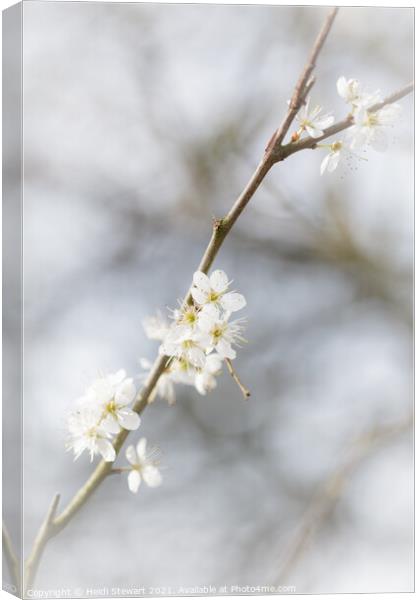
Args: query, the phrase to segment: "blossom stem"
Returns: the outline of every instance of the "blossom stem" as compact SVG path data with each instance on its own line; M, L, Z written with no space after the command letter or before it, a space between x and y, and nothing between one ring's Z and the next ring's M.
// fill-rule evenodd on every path
M128 471L132 470L132 467L123 467L119 468L114 468L110 470L109 474L120 474L126 472L130 472Z
M247 399L251 396L251 392L243 385L240 379L233 366L232 362L229 358L225 358L226 365L229 372L232 377L237 384L241 391L245 399Z

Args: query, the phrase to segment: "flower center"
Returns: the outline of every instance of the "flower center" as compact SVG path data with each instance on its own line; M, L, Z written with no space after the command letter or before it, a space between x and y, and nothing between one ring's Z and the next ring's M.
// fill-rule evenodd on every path
M190 324L194 324L195 323L197 319L197 315L193 311L189 311L184 314L184 321Z
M194 342L191 340L184 340L182 343L182 347L186 349L192 348L194 346Z
M220 296L221 295L213 290L209 293L208 298L210 302L216 302L219 298Z
M341 142L338 141L331 144L331 149L333 152L337 152L341 150L342 148L342 142Z
M115 415L117 408L117 406L114 400L111 400L106 406L106 410L105 408L106 413L108 413L112 415Z
M378 125L379 121L376 113L368 113L367 117L366 118L365 124L370 127Z

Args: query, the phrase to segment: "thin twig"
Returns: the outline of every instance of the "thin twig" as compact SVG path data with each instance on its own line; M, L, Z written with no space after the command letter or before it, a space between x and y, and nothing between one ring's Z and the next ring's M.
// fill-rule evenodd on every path
M232 377L240 389L245 399L247 399L251 396L251 392L243 385L241 381L232 364L232 362L229 358L225 358L225 361L229 372Z
M297 83L292 97L289 103L289 108L283 121L279 128L275 133L266 150L269 154L272 150L280 147L297 113L306 100L307 96L315 81L315 78L311 76L315 68L318 57L324 45L338 11L338 7L334 7L330 12L325 21L315 41L305 66Z
M378 449L399 435L412 429L413 417L409 418L393 425L377 427L362 434L352 445L348 457L333 472L316 495L303 517L302 521L287 550L279 573L275 581L280 584L287 581L291 573L307 549L310 542L334 509L339 500L350 477L363 461L371 455L374 450Z
M10 535L3 521L2 530L2 541L3 553L5 557L8 567L12 583L16 588L16 593L20 596L21 586L21 567L19 559L14 550Z
M25 563L25 572L24 585L25 593L33 584L34 578L41 558L46 545L50 538L51 538L56 534L54 520L60 499L60 494L55 494L45 518L38 532L32 547L31 553Z

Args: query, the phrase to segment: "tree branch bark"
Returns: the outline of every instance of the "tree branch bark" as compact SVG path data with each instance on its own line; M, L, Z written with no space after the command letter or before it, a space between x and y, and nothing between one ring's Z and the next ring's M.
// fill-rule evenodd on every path
M20 562L13 548L13 546L8 530L3 522L2 529L2 545L3 551L8 567L11 579L12 584L16 587L16 591L18 595L20 595L21 589L21 567Z

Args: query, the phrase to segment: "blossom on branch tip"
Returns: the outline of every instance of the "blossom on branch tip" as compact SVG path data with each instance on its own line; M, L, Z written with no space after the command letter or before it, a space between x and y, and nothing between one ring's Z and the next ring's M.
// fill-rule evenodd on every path
M157 458L158 450L154 448L149 452L146 451L147 443L146 438L141 438L135 447L131 445L127 447L125 455L131 467L128 476L128 484L129 490L133 493L137 493L142 480L150 487L157 487L161 485L162 481L162 477L158 468L159 462Z
M351 136L351 149L359 149L364 146L371 146L374 150L382 152L386 150L388 145L388 138L386 128L392 126L397 120L401 111L400 105L396 104L390 104L374 112L364 108L359 109L356 113L354 119L355 123L349 130L349 136Z

